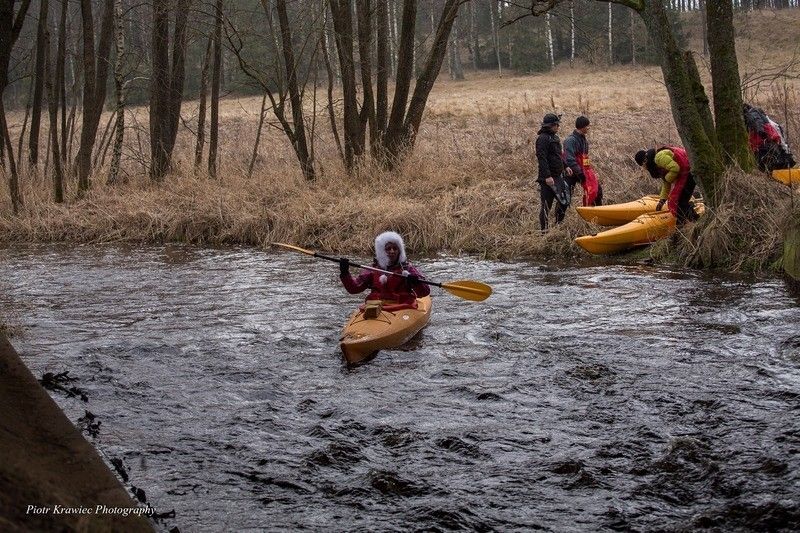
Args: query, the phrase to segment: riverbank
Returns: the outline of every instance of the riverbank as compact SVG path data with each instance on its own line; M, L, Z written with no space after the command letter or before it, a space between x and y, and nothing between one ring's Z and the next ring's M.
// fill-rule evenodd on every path
M70 181L64 205L53 204L49 175L23 169L21 184L25 207L20 216L13 216L7 187L0 187L0 241L93 243L110 242L150 243L183 242L204 245L239 244L264 247L271 241L283 241L336 254L366 254L377 232L390 228L404 234L411 254L464 253L499 259L567 260L583 264L597 261L574 244L573 238L603 230L582 220L571 209L563 225L542 236L539 230L539 190L533 142L543 114L554 110L563 114L562 137L570 133L577 115L590 116L591 159L603 183L605 203L624 202L658 191L658 183L641 175L632 158L637 149L680 142L659 67L577 64L574 69L565 64L546 74L498 76L489 72L468 72L466 81L438 80L430 96L414 153L392 173L367 164L350 176L343 169L328 123L326 92L308 93L306 110L313 119L313 150L317 181L305 182L290 144L280 128L266 126L258 137L261 97L231 97L221 101L218 179L209 179L204 164L194 168L195 138L189 128L181 128L174 153L174 169L160 185L148 180L148 108L129 108L122 171L128 183L112 187L105 184L108 162L100 155L91 191L81 198ZM650 258L671 262L739 270L768 271L780 257L781 241L793 204L791 190L760 174L729 176L729 195L716 212L678 238L648 250ZM800 130L799 94L790 42L777 51L766 27L795 27L796 9L775 13L753 13L741 22L740 54L748 101L762 107L786 127L791 140ZM181 112L185 125L196 124L199 102L185 101ZM14 139L22 132L22 113L10 113L9 128ZM697 51L698 35L687 20L692 45ZM787 68L783 78L769 69ZM572 204L581 204L579 192Z
M131 498L91 445L87 442L48 395L23 363L4 335L0 331L0 411L4 414L0 419L0 528L6 531L153 531L147 519L129 513L143 511Z

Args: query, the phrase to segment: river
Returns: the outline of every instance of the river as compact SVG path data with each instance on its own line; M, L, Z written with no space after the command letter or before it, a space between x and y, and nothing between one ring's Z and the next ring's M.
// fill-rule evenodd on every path
M551 268L543 265L445 257L417 261L429 278L440 281L473 278L492 285L494 293L486 302L467 302L435 288L431 324L404 349L382 352L371 362L353 369L343 365L337 342L342 324L360 300L340 287L337 265L300 255L243 248L38 246L0 249L0 301L5 318L24 331L11 340L36 376L67 371L87 400L56 390L50 394L102 453L163 517L157 527L185 531L320 529L331 530L539 530L553 531L729 529L798 529L800 519L800 307L778 279L745 279L642 265Z

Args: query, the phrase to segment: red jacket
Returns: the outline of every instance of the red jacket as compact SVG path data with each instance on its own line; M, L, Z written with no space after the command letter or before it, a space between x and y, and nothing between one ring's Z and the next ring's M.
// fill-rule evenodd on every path
M407 304L414 303L416 299L430 294L430 289L427 284L418 282L412 283L408 278L394 275L388 275L365 269L355 278L348 274L340 276L344 286L350 294L357 294L369 288L371 290L366 299L371 300L382 300L390 302ZM391 268L385 269L400 274L405 270L420 278L425 278L416 268L409 263L405 263ZM381 283L382 276L386 283Z

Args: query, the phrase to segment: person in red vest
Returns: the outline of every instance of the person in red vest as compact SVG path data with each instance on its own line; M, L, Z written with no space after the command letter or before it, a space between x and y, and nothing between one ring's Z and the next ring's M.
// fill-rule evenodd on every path
M375 240L375 258L373 262L374 267L393 272L400 275L390 275L365 269L356 277L351 276L349 271L350 263L346 258L340 258L340 278L346 290L351 294L357 294L367 289L371 290L366 299L371 300L381 300L386 304L416 305L416 299L430 294L430 287L419 280L425 279L421 272L408 261L402 237L395 232L387 231L377 236Z
M641 150L635 154L634 158L637 164L647 170L651 177L662 180L662 185L657 210L661 210L667 201L670 212L677 218L678 225L687 220L692 221L696 220L697 216L692 206L689 202L696 186L695 180L691 172L688 156L684 148L676 146L664 146L656 149Z
M584 192L582 206L595 206L602 205L602 189L595 171L589 160L589 145L586 135L589 131L590 121L586 116L579 116L575 123L575 130L563 141L564 152L563 156L566 166L572 169L572 176L568 180L572 186L580 182Z

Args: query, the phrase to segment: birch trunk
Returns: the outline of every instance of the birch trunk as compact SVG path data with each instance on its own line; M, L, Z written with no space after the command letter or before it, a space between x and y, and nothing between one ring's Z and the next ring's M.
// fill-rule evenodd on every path
M107 183L112 185L117 183L124 137L125 117L124 72L123 73L125 51L123 9L122 0L114 0L114 6L115 60L114 73L116 97L116 121L111 163Z

